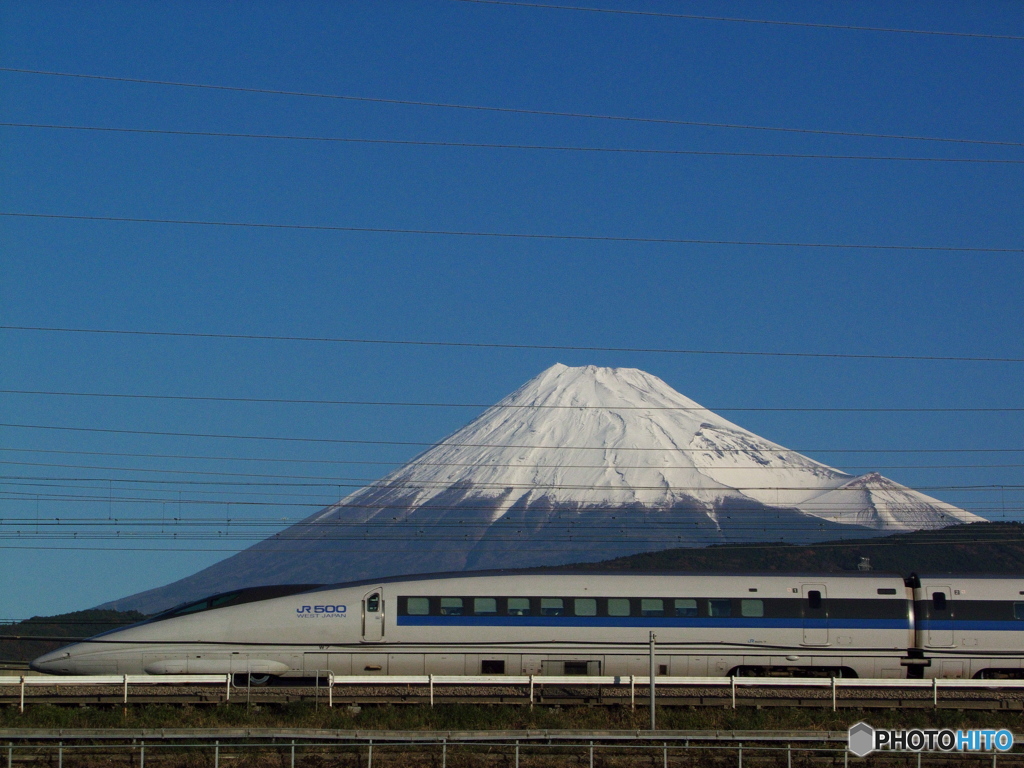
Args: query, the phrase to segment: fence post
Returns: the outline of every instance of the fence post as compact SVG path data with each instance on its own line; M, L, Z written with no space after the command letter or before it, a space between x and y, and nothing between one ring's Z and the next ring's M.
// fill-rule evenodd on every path
M446 739L443 739L442 744L442 768L446 768L447 752L447 744Z
M58 768L62 768L63 760L63 742L59 742L58 751Z
M933 708L937 709L938 695L938 678L933 678Z
M232 678L231 673L226 676L226 701L230 701L231 680Z
M792 768L792 757L791 744L787 744L787 768Z
M650 647L649 672L649 694L650 716L650 727L651 731L656 730L656 721L655 700L656 702L655 675L656 671L655 662L656 634L651 630L649 639Z
M333 708L333 695L334 675L333 671L329 670L328 671L329 700L329 708Z
M433 683L434 674L428 675L430 705L432 709L434 705L434 681Z
M530 707L531 711L533 709L534 701L534 675L531 674L530 677L529 689Z
M734 675L730 677L731 684L731 688L732 708L736 710L736 683Z
M290 757L290 762L291 768L294 768L295 764L295 742L294 738L291 742Z
M8 768L13 768L13 744L11 741L8 746L8 757L7 764Z
M372 763L373 747L372 738L368 743L368 757L367 768L372 768Z
M123 703L127 705L128 695L128 676L126 673L123 677L124 686L123 689Z
M145 768L145 744L143 740L140 744L140 768Z
M663 742L663 764L664 768L668 768L668 755L667 742Z
M832 691L832 708L834 712L837 711L836 692L836 678L832 677L831 681Z
M214 766L214 768L219 768L219 739L215 743Z
M514 768L519 768L519 752L520 748L518 739L515 743L515 755Z
M25 685L25 678L26 677L22 676L20 686L20 712L23 713L24 711Z
M635 675L630 674L630 689L631 709L635 709Z
M594 752L593 741L589 741L589 764L590 768L593 768L594 764Z
M738 750L738 768L743 768L743 743L739 741Z

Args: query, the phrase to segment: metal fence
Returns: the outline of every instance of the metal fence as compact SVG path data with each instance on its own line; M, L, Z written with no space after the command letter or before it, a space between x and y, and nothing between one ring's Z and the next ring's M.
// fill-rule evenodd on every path
M737 692L745 688L796 689L815 689L829 692L832 711L837 710L840 691L862 689L931 691L933 705L937 707L943 691L981 690L1024 690L1024 680L927 679L805 678L760 677L658 677L654 678L655 694L657 687L729 689L732 708L737 707ZM545 686L571 686L575 688L617 688L623 691L628 687L631 706L636 706L637 695L646 696L651 693L649 676L518 676L510 675L476 676L441 675L395 676L339 676L325 671L315 679L317 688L324 682L328 706L333 706L333 692L335 687L386 686L415 686L424 690L432 707L435 702L435 688L441 686L522 687L525 703L533 704ZM23 676L0 676L0 686L16 686L19 690L20 707L23 712L26 701L26 688L48 687L117 686L127 705L131 686L180 685L223 686L226 701L231 699L232 675L133 675L71 676L27 675ZM829 698L822 698L823 705L829 703Z
M276 766L331 763L371 767L420 763L447 768L448 763L504 766L617 764L638 759L648 766L709 765L747 766L864 765L946 765L964 755L944 753L884 752L857 759L846 750L846 732L672 731L655 733L640 731L477 731L455 732L329 731L302 729L119 730L7 730L0 730L0 749L5 749L8 768L24 762L44 762L63 768L65 758L77 765L116 756L123 766L128 761L132 767L178 762L184 754L197 755L204 764L219 768L222 761L234 764L242 760ZM972 753L975 765L1024 765L1024 752Z

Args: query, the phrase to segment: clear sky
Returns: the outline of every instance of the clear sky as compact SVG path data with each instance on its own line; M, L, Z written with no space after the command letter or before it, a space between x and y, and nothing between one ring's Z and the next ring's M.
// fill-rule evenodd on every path
M594 347L1024 358L1024 12L1018 1L977 4L625 2L604 7L668 13L1017 36L1006 39L759 24L459 2L40 3L0 2L0 67L355 97L369 102L0 71L0 123L0 153L0 212L9 213L607 237L1019 249L1015 252L890 250L505 238L0 217L0 325ZM47 427L431 443L459 428L481 409L113 399L10 393L16 391L491 404L554 362L638 367L767 439L858 474L872 469L995 520L1023 516L1021 411L849 412L839 408L1021 409L1024 363L911 361L474 348L72 334L7 329L0 339L0 423L32 426L0 427L0 620L84 608L188 575L414 456L418 446L188 437L40 429ZM63 130L23 124L398 141L719 152L709 155L395 144ZM679 121L993 142L971 143L684 125ZM1015 161L996 163L836 158L849 155ZM529 114L525 111L662 119L652 122ZM836 453L837 449L953 450L948 453ZM394 100L496 107L520 112L399 104ZM728 408L816 408L825 410L728 412Z

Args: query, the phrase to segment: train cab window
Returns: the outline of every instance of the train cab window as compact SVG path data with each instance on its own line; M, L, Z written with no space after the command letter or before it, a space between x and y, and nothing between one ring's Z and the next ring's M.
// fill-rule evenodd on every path
M740 601L741 617L764 617L764 605L763 600L757 599L743 599Z
M820 591L814 590L807 591L808 607L812 610L820 610L822 606L822 596Z
M429 615L429 598L423 597L408 597L406 604L406 613L409 615Z
M675 617L694 618L698 616L697 599L677 599L674 601Z
M645 617L659 617L664 615L664 601L661 599L641 599L641 615Z
M375 593L368 598L367 597L366 606L367 612L378 612L380 607L380 593Z
M507 615L514 616L527 616L531 615L530 602L530 598L518 597L513 597L507 599Z
M555 617L564 615L564 600L561 598L541 598L541 616Z
M932 595L932 608L936 611L945 611L947 608L947 598L945 593L936 591Z
M463 615L463 598L440 598L440 615L447 616L459 616Z
M607 602L607 608L608 616L615 617L628 617L630 614L630 601L626 598L610 598Z
M709 617L718 618L727 618L731 616L731 600L727 599L708 599L707 604Z
M597 615L597 601L593 598L576 598L574 601L574 615L588 617Z
M1019 620L1024 620L1024 602L1014 602L1014 619Z
M497 602L496 598L476 597L473 601L473 610L475 615L482 616L492 616L497 615Z

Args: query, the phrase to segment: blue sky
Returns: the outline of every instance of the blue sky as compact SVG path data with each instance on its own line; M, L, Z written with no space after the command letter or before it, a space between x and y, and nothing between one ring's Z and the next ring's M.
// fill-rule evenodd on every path
M1012 145L900 140L562 117L190 88L0 72L0 122L390 140L762 153L1001 159L1001 164L578 152L131 134L0 126L0 211L24 213L652 238L1022 248L1024 41L778 26L438 1L427 2L303 3L1 3L0 67L387 99L719 123L1008 142ZM0 325L577 346L1024 358L1022 254L546 240L258 229L0 217ZM492 403L553 363L641 367L710 408L1020 408L1024 364L861 360L370 345L67 334L0 330L0 386L10 390L463 403ZM8 523L0 559L0 620L81 608L183 577L250 542L43 538L33 524L90 517L174 516L174 505L194 516L284 525L343 492L348 478L374 478L419 452L416 447L192 438L3 427L0 514ZM1024 452L836 454L831 449L1022 449L1020 412L722 412L762 436L857 474L872 469L931 493L995 519L1021 517L1021 486ZM0 416L5 424L193 433L424 442L438 441L478 413L472 408L359 407L128 400L1 394ZM1024 36L1024 14L1014 1L967 7L880 3L625 2L618 9ZM339 488L276 489L195 484L225 478L201 471L339 477ZM214 456L220 460L143 458L142 454Z

